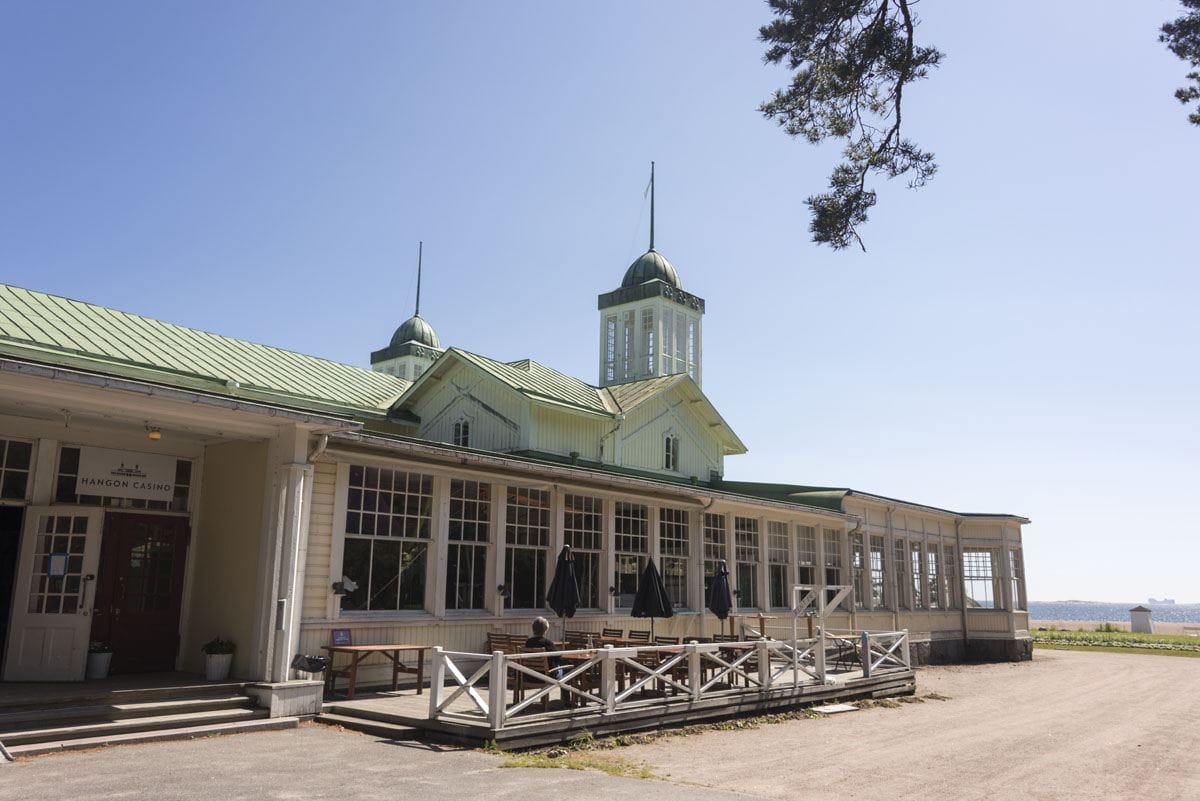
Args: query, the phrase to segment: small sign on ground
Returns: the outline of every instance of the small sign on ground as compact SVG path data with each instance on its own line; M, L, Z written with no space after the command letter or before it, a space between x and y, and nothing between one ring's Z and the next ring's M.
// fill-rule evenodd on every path
M829 704L825 705L812 707L812 711L822 714L833 714L856 711L859 710L857 706L850 704Z

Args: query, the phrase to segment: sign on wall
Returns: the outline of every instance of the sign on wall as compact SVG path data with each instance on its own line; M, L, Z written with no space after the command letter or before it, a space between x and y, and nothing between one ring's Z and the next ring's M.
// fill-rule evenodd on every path
M173 498L176 469L176 458L172 456L114 450L83 446L80 450L79 469L75 494L129 498L170 502Z

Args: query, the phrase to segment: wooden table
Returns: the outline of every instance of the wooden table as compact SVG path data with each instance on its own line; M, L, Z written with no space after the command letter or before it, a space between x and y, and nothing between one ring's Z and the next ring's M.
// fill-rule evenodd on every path
M413 674L417 677L417 694L423 693L423 675L424 653L433 646L406 644L376 644L374 645L362 645L322 646L330 654L330 662L326 676L326 691L333 694L337 677L344 677L348 678L347 700L354 699L358 667L363 660L374 653L381 653L392 662L392 691L398 689L398 677L401 672ZM416 666L412 667L403 664L400 660L401 653L416 652ZM342 668L334 668L334 661L339 653L348 654L351 658L350 663Z

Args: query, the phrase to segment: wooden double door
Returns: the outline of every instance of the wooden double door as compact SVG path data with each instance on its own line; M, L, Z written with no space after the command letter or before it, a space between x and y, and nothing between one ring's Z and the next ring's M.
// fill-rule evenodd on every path
M113 649L110 673L174 671L179 645L179 625L186 557L190 534L187 518L110 512L105 515L90 639L110 643Z

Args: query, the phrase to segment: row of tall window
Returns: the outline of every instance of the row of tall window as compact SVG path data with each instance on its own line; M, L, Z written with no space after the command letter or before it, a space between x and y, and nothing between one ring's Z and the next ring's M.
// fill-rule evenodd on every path
M626 381L647 376L686 373L696 379L698 339L698 320L681 311L665 311L661 321L661 337L653 308L641 308L639 321L638 312L631 309L605 317L604 344L604 375L606 383Z
M956 547L935 539L895 538L889 555L884 536L765 520L765 532L759 517L706 513L664 505L655 507L632 501L608 501L581 492L562 495L563 541L573 549L581 609L599 609L631 607L646 563L654 552L671 602L680 609L702 609L721 561L726 561L739 608L791 608L794 585L853 586L841 608L924 610L953 609L961 605ZM552 498L549 489L504 485L502 497L494 497L495 487L485 482L455 478L449 480L444 603L447 610L482 610L493 608L494 590L508 609L542 609L557 555L552 552ZM432 476L374 467L349 467L342 571L358 588L343 598L343 610L420 610L427 606L426 586L432 581L430 553L434 504ZM999 550L970 548L961 555L967 607L996 608L1000 605ZM1009 550L1012 603L1024 608L1023 572L1019 549ZM703 569L703 597L695 597L692 578L694 555ZM694 554L691 529L697 521L701 530L700 554ZM489 566L502 543L502 559L489 581ZM606 532L606 510L611 513L612 531ZM494 529L503 519L501 538Z

